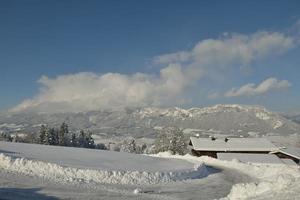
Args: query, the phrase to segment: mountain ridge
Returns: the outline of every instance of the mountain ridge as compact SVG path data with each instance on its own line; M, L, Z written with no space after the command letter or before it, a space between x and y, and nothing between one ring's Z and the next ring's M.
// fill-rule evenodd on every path
M174 126L185 130L194 130L190 132L198 132L220 134L247 135L256 133L256 135L273 133L288 134L300 133L300 125L293 122L287 119L278 113L272 112L261 106L244 105L236 104L216 104L218 105L200 108L193 108L185 109L177 107L165 108L152 107L138 108L126 108L115 110L103 110L83 112L65 113L43 113L25 112L19 113L11 112L4 114L0 114L0 131L15 132L36 132L41 124L47 124L50 126L58 126L63 122L68 123L71 130L88 129L96 133L103 134L108 137L112 135L140 137L155 137L156 132L165 127Z

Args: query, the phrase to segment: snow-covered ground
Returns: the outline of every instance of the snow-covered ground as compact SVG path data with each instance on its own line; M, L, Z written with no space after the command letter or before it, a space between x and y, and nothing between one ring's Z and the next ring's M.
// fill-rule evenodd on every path
M240 183L233 185L230 193L225 197L221 199L225 200L248 199L270 199L274 200L293 199L300 199L300 167L295 165L275 164L259 164L243 163L237 160L228 161L224 161L207 157L196 157L188 155L182 156L175 155L173 156L167 153L162 153L153 156L159 157L176 158L187 160L196 164L200 162L204 163L208 166L212 166L216 168L222 169L229 168L236 171L237 175L241 173L247 175L253 179L247 183Z
M0 142L0 153L2 150L4 154L0 154L0 167L5 170L28 175L37 176L65 183L72 182L83 182L132 184L149 184L188 179L201 176L206 176L207 174L204 164L194 165L183 160L175 159L157 158L141 155L109 151L64 147L18 143Z
M149 156L105 151L63 147L44 146L40 145L0 142L0 199L227 199L300 199L300 170L298 166L263 164L249 164L236 161L222 161L207 157L195 157L188 155L182 156L165 153Z

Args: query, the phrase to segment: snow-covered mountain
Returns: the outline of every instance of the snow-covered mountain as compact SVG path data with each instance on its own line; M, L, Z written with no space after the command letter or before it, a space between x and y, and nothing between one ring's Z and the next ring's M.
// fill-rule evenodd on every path
M300 133L300 125L291 121L276 113L271 112L264 108L259 106L233 105L216 105L211 107L183 109L175 107L173 108L128 108L116 110L106 110L72 113L58 113L54 114L40 113L8 113L0 115L0 130L10 132L27 132L37 130L41 124L47 124L51 126L58 126L64 121L69 124L70 128L74 130L85 129L89 129L97 133L108 136L113 135L117 135L139 137L154 137L156 132L164 127L175 126L184 129L185 134L199 132L201 133L212 134L243 135L245 136L272 133L289 134Z
M300 113L296 113L298 114L283 114L285 118L286 117L288 119L289 119L295 122L300 124Z

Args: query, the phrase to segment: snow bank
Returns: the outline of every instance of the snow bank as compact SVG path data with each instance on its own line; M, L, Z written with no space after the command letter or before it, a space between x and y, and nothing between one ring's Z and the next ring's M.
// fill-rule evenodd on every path
M196 157L189 155L182 156L176 155L171 155L165 152L153 156L159 157L183 159L192 162L196 164L201 163L218 168L228 168L236 170L241 173L245 174L253 178L253 181L249 183L243 183L235 184L232 188L230 192L227 197L222 198L222 200L253 199L270 199L274 200L293 199L300 199L300 167L282 164L255 164L243 163L237 160L229 161L224 161L208 157Z
M156 158L143 155L120 152L100 150L57 146L19 143L5 142L0 142L0 154L2 150L6 156L24 158L57 164L61 166L65 166L73 168L80 168L107 171L145 171L149 172L168 171L183 171L195 168L192 163L178 159L172 159Z
M83 182L108 183L109 184L151 184L171 182L176 181L196 178L200 178L208 175L208 171L203 163L197 163L193 169L164 172L128 171L114 171L104 170L84 169L71 167L67 167L61 166L57 164L31 160L23 158L13 158L0 153L0 169L8 172L15 173L20 173L26 175L35 176L63 183L70 182L78 183Z
M237 184L233 186L230 193L227 197L223 198L223 200L248 199L276 199L280 200L285 199L299 199L300 197L299 193L300 189L299 185L300 179L295 177L290 174L281 174L274 177L269 177L267 180L256 183L245 183Z

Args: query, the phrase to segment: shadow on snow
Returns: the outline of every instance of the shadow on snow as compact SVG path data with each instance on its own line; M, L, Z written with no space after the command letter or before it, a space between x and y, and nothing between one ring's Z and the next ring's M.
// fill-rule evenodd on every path
M46 195L38 192L41 191L41 188L0 188L0 200L58 200L58 198Z

